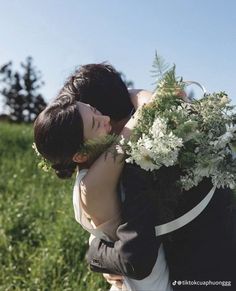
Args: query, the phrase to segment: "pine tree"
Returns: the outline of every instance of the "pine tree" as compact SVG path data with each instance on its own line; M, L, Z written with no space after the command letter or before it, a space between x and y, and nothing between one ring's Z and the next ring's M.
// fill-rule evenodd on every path
M35 118L44 108L46 104L42 95L38 91L42 86L44 84L41 80L41 73L34 68L33 63L33 59L30 57L28 57L25 63L21 63L22 73L16 71L14 72L12 68L12 63L10 62L0 68L0 73L2 86L0 92L3 96L5 105L9 109L9 113L11 120L18 122L32 122Z

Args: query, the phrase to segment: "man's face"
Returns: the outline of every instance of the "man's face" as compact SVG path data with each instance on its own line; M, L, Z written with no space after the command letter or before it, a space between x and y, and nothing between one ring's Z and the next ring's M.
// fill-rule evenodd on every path
M110 117L108 116L102 115L97 109L93 107L88 104L80 102L78 102L78 107L83 121L84 131L84 139L85 141L89 139L94 139L105 136L111 132L112 126L111 128Z

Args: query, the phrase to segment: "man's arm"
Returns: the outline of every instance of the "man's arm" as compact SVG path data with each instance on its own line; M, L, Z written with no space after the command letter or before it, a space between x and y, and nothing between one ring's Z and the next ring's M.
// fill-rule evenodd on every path
M153 94L149 91L141 89L129 89L130 98L133 105L135 109L135 110L140 107L141 107L145 104L150 103L154 97L153 98Z
M92 242L87 254L87 260L90 265L92 271L98 272L124 275L134 279L140 280L146 277L151 273L157 258L160 241L157 240L154 229L156 212L151 200L146 197L145 192L150 186L148 183L148 175L150 179L149 173L129 165L127 173L127 166L124 173L127 181L125 192L127 196L122 211L122 217L123 221L117 230L117 241L113 243L109 243L105 241L95 238Z

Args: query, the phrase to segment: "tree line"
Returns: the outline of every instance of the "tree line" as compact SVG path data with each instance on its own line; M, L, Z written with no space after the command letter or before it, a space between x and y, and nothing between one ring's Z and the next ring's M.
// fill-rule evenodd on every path
M20 70L14 70L12 62L9 62L0 67L0 93L3 98L3 103L6 108L8 112L8 118L12 121L20 123L24 122L27 123L33 122L36 117L45 107L46 103L40 91L41 87L45 84L42 80L42 75L40 71L33 65L33 57L27 57L25 61L20 64Z

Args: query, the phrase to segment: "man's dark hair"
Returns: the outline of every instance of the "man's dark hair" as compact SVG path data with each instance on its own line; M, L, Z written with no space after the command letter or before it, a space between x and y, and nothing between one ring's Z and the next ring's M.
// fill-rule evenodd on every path
M109 115L113 120L117 121L121 120L129 115L133 108L128 90L124 82L121 77L120 73L115 70L111 65L104 63L98 64L88 64L80 67L74 74L69 77L64 86L59 94L59 97L63 92L72 96L77 100L91 105L100 111L103 115Z

